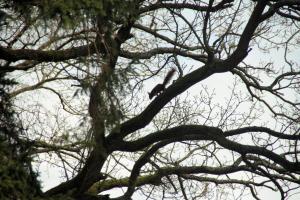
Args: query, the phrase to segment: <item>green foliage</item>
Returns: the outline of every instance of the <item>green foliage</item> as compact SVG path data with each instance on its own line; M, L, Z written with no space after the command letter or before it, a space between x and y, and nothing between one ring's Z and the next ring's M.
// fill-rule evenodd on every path
M20 1L15 0L13 1L6 1L9 6L15 8L13 9L27 18L30 18L34 11L38 11L40 16L45 19L45 23L49 19L60 17L64 25L71 26L75 26L79 22L90 19L94 20L97 16L97 18L104 19L103 21L109 21L117 24L126 22L129 18L134 16L133 14L135 7L135 1L125 0L42 0L37 2L32 0Z
M13 132L14 126L12 118L13 112L11 108L11 105L7 95L6 90L7 89L12 85L16 83L15 82L11 80L4 78L5 74L6 73L0 73L0 136L8 135L8 134Z
M0 149L0 158L2 161L0 168L0 199L32 199L37 193L37 192L34 186L36 184L22 163L17 160L12 159L4 154L7 152L4 150L8 149L8 146L6 145L1 144Z
M22 133L22 130L16 121L14 117L14 112L12 108L6 91L8 87L14 84L14 82L4 78L5 73L1 73L0 76L0 133L0 159L1 163L0 168L0 199L6 200L11 199L31 199L39 193L40 187L36 179L36 174L32 171L30 159L25 152L28 148L28 144L22 143L20 137L19 139L19 134Z

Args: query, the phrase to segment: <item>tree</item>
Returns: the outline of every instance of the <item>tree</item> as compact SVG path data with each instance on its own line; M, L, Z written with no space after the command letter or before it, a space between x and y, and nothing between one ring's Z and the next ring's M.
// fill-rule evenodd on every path
M19 84L6 91L13 104L14 116L21 120L23 129L19 140L26 142L31 161L36 166L42 163L59 167L65 179L60 184L46 191L37 193L35 198L108 199L130 199L136 195L140 198L205 199L213 197L217 199L243 199L243 194L257 199L262 198L265 190L271 191L283 200L299 192L300 181L299 144L299 121L300 67L296 55L299 50L300 1L296 0L263 0L155 1L57 1L27 0L25 4L18 1L4 1L1 6L1 44L0 48L1 72ZM168 87L150 102L147 93L158 83L162 83L166 74L172 67L177 71ZM114 197L117 188L123 188L118 197Z
M15 82L5 77L6 73L0 70L0 158L1 162L0 171L0 199L30 199L41 194L40 185L36 178L37 175L32 168L32 161L29 151L31 147L30 141L22 139L24 132L20 120L14 117L14 112L9 95L6 91L13 86ZM4 21L1 17L0 23Z

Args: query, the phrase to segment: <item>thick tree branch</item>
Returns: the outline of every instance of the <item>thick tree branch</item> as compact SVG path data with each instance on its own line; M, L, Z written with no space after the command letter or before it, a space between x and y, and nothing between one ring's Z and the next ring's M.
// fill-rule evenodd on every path
M144 7L139 10L140 14L147 12L153 11L159 9L165 8L178 9L189 9L197 11L206 11L210 8L210 12L215 12L232 6L232 2L235 0L224 0L219 3L211 8L208 6L201 6L196 4L186 3L172 3L162 2L158 1L158 3L147 6Z
M197 54L186 51L180 48L176 48L172 47L168 48L169 47L162 47L158 48L152 49L148 51L138 52L131 52L123 50L121 50L120 56L129 59L150 59L150 58L159 54L174 54L179 55L185 57L191 58L200 62L205 63L207 59L207 56L202 54Z
M62 50L53 50L45 51L41 50L23 49L11 49L3 47L0 47L0 59L2 59L8 61L28 60L32 60L46 62L55 62L67 60L90 55L91 55L97 52L96 51L95 44L89 44L91 45L86 45L77 47L73 47L68 49ZM98 51L101 52L100 48Z
M232 130L228 131L225 131L224 134L225 137L236 135L238 135L246 133L255 133L253 132L260 133L266 133L277 138L291 140L300 140L300 135L296 133L292 135L284 134L265 127L251 126L249 127L245 127Z
M282 8L286 6L292 10L293 10L293 6L298 6L298 9L295 9L299 11L300 9L300 4L299 0L283 0L273 3L269 2L268 4L269 6L269 10L261 16L261 21L263 21L272 16L276 13L284 17L289 18L300 21L300 17L294 16L290 14L284 13L281 10L280 12L280 8Z
M247 56L248 52L248 47L250 42L257 27L259 26L260 22L260 18L267 4L267 0L259 0L252 13L245 28L244 29L236 49L231 55L228 59L225 60L227 68L221 68L217 67L217 70L220 72L228 71L229 69L228 68L232 69L236 66Z
M287 170L298 173L300 168L300 163L295 162L291 162L271 151L266 149L266 148L248 145L244 145L227 139L225 134L220 129L213 127L209 127L193 125L187 125L164 130L148 135L142 138L132 142L120 142L117 149L126 151L127 150L134 151L152 144L159 141L164 140L170 140L170 142L190 140L211 140L215 141L220 145L225 148L239 153L243 155L250 154L255 154L263 156L271 160L280 165Z
M125 122L119 127L113 130L111 134L107 138L107 143L109 144L113 143L113 141L117 139L121 139L127 135L135 131L144 127L151 122L153 118L163 107L165 105L173 98L188 89L188 88L213 74L213 71L210 70L209 66L204 66L179 79L173 84L168 88L160 95L151 102L146 109L137 116Z
M104 126L105 121L103 113L103 107L102 102L103 94L102 92L106 81L107 81L106 77L110 75L109 72L103 73L99 75L97 82L91 88L90 100L88 109L90 115L92 119L92 129L95 142L93 149L88 157L86 162L84 166L80 172L71 180L61 184L48 191L47 190L47 195L54 195L60 193L66 192L68 190L75 188L77 189L76 194L80 196L89 189L92 184L100 180L105 178L100 173L102 167L108 156L110 152L107 151L106 145L104 140L105 124ZM131 37L130 32L133 22L128 22L128 24L121 26L114 38L108 38L113 39L113 43L118 44L115 46L109 46L114 53L112 54L107 54L105 59L108 63L104 63L109 69L113 70L117 61L121 44ZM107 49L104 49L105 53L107 53Z
M160 185L161 183L161 179L166 176L175 175L180 175L180 176L188 174L209 174L218 175L234 173L242 171L248 171L249 169L250 168L244 165L239 166L236 164L232 164L234 165L220 167L198 166L185 167L181 166L171 167L164 167L160 168L152 174L150 175L139 176L136 181L136 187L148 184L156 185ZM127 178L117 179L110 179L102 181L93 185L91 189L93 191L97 191L97 193L111 189L119 187L124 187L129 186L129 177L125 177Z

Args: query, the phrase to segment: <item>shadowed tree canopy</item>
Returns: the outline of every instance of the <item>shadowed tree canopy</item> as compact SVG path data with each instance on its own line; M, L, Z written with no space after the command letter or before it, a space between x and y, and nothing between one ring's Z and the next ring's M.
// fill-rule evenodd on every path
M13 178L17 176L12 171L21 168L25 178L21 180L35 187L22 190L25 198L40 199L119 199L265 199L271 197L275 199L299 199L300 185L300 59L300 0L205 0L201 1L143 0L81 0L75 1L45 0L7 1L0 2L0 83L9 78L17 84L1 89L4 101L9 103L9 116L1 115L1 127L12 127L13 133L0 132L4 142L11 141L15 150L1 145L1 157L8 159L4 154L19 155L26 145L26 161L19 160L21 167L10 165L0 169ZM168 84L150 100L147 94L158 84L162 84L168 72L176 70ZM0 195L4 199L11 199L4 186L0 184ZM39 190L36 175L43 187ZM57 181L59 185L54 185L48 180Z

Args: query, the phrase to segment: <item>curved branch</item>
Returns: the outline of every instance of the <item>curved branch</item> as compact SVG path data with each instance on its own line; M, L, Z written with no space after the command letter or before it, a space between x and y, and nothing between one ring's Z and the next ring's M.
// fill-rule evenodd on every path
M76 58L84 56L87 56L96 52L96 49L94 44L88 44L90 45L85 45L77 47L73 47L68 49L62 50L53 50L45 51L41 50L23 49L13 49L2 47L0 47L0 59L3 59L8 61L29 60L42 61L46 62L53 61L55 62L60 61Z
M144 148L152 144L162 140L170 140L172 139L177 141L181 141L186 140L188 136L194 136L199 140L208 140L212 138L208 136L210 135L208 134L215 134L213 133L220 130L218 128L200 125L184 125L180 126L152 133L144 137L134 141L130 141L128 142L126 141L118 142L118 144L112 146L117 150L133 152Z
M175 48L159 47L161 48L150 49L152 50L141 52L132 52L121 50L120 55L122 57L129 59L149 59L152 57L157 55L158 54L176 54L184 57L188 57L201 62L204 63L206 62L208 56L200 54L196 54L186 51L183 50L179 48Z
M163 139L164 140L170 140L170 144L172 142L190 140L211 140L215 141L220 145L225 148L239 153L243 155L250 154L255 154L263 156L282 166L284 168L293 172L300 172L300 163L288 161L283 157L265 148L256 146L246 145L240 144L236 142L230 140L226 138L222 130L214 127L201 126L193 125L187 125L164 130L148 135L142 138L132 142L118 142L118 149L125 150L138 150L138 146L140 148L145 147Z
M59 78L58 77L54 77L52 78L44 79L37 83L36 84L21 88L17 90L10 93L9 96L11 98L12 98L22 93L35 90L38 89L43 88L43 85L46 83L58 80L66 80L71 78L67 77L63 77Z
M180 9L191 9L197 11L208 11L206 10L210 9L210 12L215 12L232 6L232 4L231 3L235 0L224 0L212 7L211 8L208 6L201 6L196 4L186 3L163 3L161 2L147 6L144 7L139 10L140 14L151 11L163 8Z
M140 186L148 184L157 185L161 184L161 178L172 175L179 175L181 176L187 174L197 174L201 173L206 174L220 175L234 173L241 171L248 171L250 167L244 166L246 165L238 166L235 162L235 164L228 166L220 167L198 166L184 167L180 166L172 167L163 167L157 170L157 171L150 175L139 176L136 181L136 186ZM95 189L98 193L100 192L118 187L125 187L129 185L129 177L125 177L127 178L117 179L110 179L106 180L96 183L92 186L91 190L95 191Z
M280 8L287 6L292 9L293 6L300 6L300 2L297 0L282 0L273 4L269 3L270 8L269 9L267 12L262 15L261 20L262 21L270 17L276 13L286 18L289 18L300 21L300 17L292 16L294 15L284 13L280 11Z
M139 158L135 163L131 172L131 174L128 181L128 188L124 195L119 199L130 199L130 198L134 192L134 190L136 186L136 182L138 177L140 173L141 168L148 162L151 156L155 153L161 148L166 145L169 144L169 141L167 140L159 142L158 143L154 145Z
M168 88L160 95L151 102L145 110L138 115L131 119L125 122L119 127L113 130L109 136L107 137L107 141L108 145L112 144L115 140L120 139L133 132L139 129L144 127L149 124L155 115L173 98L188 89L188 88L213 74L213 72L210 68L210 66L204 66L179 79L172 85Z
M254 33L256 29L260 23L260 19L263 12L266 6L268 1L266 0L260 0L255 7L250 17L246 26L243 31L236 49L226 61L228 68L232 68L237 65L247 56L248 52L248 47ZM224 69L227 70L229 69Z
M265 127L251 126L249 127L245 127L232 130L224 132L225 137L242 134L244 133L255 132L264 132L270 135L281 139L296 140L300 140L300 135L292 134L294 135L289 135L281 133Z

